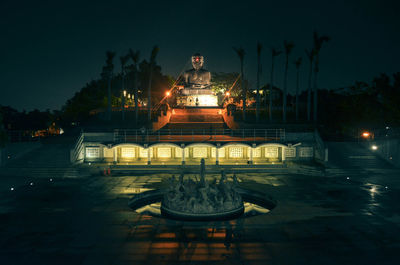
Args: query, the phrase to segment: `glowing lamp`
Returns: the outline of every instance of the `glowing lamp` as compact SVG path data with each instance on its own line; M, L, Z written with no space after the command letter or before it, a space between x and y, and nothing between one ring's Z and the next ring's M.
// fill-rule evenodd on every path
M124 90L123 92L124 98L126 95L126 90Z
M377 150L379 148L375 145L372 145L371 148L373 150Z
M170 91L167 91L166 94L167 97L171 96L170 95Z
M226 96L230 97L228 96L230 96L230 92L228 92L230 91L226 92Z
M363 132L362 135L362 137L366 138L370 137L370 133L368 132Z

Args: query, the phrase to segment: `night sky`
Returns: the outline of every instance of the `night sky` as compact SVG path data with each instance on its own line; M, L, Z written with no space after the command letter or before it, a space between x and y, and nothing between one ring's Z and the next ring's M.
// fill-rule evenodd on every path
M58 109L90 80L99 78L105 59L105 50L113 50L117 52L116 68L119 72L119 57L130 48L141 50L141 59L148 59L152 47L156 44L161 48L156 62L161 65L163 73L177 76L187 63L192 54L198 52L204 55L206 68L213 72L239 72L239 60L232 48L242 46L246 50L245 63L245 74L250 81L251 86L255 88L256 60L256 44L258 39L264 46L262 61L263 65L262 84L269 82L270 60L270 47L282 48L284 39L294 41L296 46L291 56L292 63L299 56L303 57L302 86L305 90L308 63L303 50L312 47L312 34L315 29L322 35L328 35L332 40L321 49L321 67L319 86L323 88L336 88L350 85L355 81L369 81L381 73L391 74L400 70L400 19L396 18L400 5L397 1L342 0L330 1L176 1L84 1L2 1L0 5L1 53L0 57L1 105L9 105L19 110L46 109ZM279 87L283 82L283 55L277 61L275 81ZM289 93L294 91L294 64L291 65Z

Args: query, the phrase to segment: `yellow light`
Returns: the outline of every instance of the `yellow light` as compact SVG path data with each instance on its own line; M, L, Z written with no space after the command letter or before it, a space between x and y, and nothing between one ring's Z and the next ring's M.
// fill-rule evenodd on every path
M230 92L228 90L226 93L226 96L230 97L228 96L230 96Z
M166 94L167 97L171 96L170 95L170 91L167 91Z
M362 135L362 137L367 138L371 135L370 134L369 132L363 132Z
M371 148L373 150L377 150L379 148L375 145L372 145Z
M124 90L123 92L124 98L126 95L126 90Z

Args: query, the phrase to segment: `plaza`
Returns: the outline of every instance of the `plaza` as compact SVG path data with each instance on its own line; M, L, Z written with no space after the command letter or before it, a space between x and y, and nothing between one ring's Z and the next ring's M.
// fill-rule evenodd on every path
M165 186L167 180L174 172L172 167L154 168L154 174L149 170L136 171L126 175L105 176L98 171L94 175L88 166L72 172L69 168L61 168L61 161L68 163L68 157L64 153L70 146L66 144L44 143L42 147L20 160L9 164L1 173L1 228L1 237L0 264L239 264L396 264L399 245L399 189L398 170L389 166L385 161L363 148L355 149L356 144L328 143L332 156L325 170L314 166L301 165L279 168L227 169L227 175L234 171L243 187L266 193L276 200L277 206L267 214L228 221L200 222L190 222L176 221L140 214L128 208L128 201L135 194ZM337 164L350 155L355 156L340 168ZM54 158L52 162L42 163L46 155ZM207 173L207 179L219 175L215 172ZM56 165L59 169L51 172Z

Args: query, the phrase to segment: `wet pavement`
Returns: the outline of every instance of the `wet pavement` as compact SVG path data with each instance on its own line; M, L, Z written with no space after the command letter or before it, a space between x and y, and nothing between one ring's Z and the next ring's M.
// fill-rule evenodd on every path
M296 174L257 173L237 174L243 187L268 193L277 200L278 206L267 214L253 217L220 222L180 222L138 214L128 207L128 199L136 193L162 186L168 174L108 177L102 176L55 178L39 178L19 177L18 182L14 178L2 176L0 180L2 188L0 198L0 264L97 264L302 264L398 264L400 245L400 199L398 175L395 171L383 171L367 174L348 174L344 169L341 174L322 176L311 176ZM14 190L7 188L13 186Z

